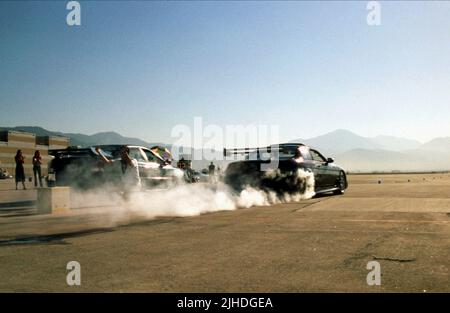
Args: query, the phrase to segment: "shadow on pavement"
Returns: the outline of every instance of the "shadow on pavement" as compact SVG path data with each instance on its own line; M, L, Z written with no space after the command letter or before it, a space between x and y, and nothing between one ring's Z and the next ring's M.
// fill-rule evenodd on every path
M103 229L92 229L72 232L62 233L50 235L36 235L18 236L14 238L0 241L0 246L10 246L28 244L60 244L64 245L69 244L63 240L65 239L83 236L102 233L111 232L115 230L108 228Z

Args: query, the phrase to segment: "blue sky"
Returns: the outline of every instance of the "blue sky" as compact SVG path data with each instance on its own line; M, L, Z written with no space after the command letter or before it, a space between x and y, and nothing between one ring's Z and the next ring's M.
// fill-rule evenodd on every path
M193 116L201 116L205 124L216 124L222 127L228 124L253 124L280 125L281 141L315 136L339 128L345 128L364 136L384 134L413 138L424 141L440 136L450 136L450 2L381 2L381 26L367 26L366 1L342 2L223 2L81 1L81 27L66 26L66 1L20 2L2 2L0 6L0 126L37 125L53 130L87 133L114 130L124 135L140 137L145 140L171 142L171 129L178 124L193 125Z

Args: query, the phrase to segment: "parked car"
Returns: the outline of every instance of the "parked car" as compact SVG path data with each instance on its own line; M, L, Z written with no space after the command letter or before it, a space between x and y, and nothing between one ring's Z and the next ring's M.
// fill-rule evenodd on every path
M122 168L120 152L124 145L102 145L86 148L70 147L66 149L58 150L50 150L49 153L53 158L49 165L49 172L48 181L50 185L63 186L72 186L86 189L101 186L106 184L115 185L120 185L122 176ZM162 186L168 186L172 184L181 182L183 179L183 172L170 164L159 155L150 149L142 146L126 145L130 151L130 156L138 161L139 171L143 187ZM102 160L95 148L99 148L106 157L114 161L112 164L105 164Z
M234 162L229 165L225 173L224 181L238 191L247 186L251 186L272 189L282 192L286 191L290 192L294 192L296 187L293 183L296 181L294 176L297 169L302 169L308 172L312 172L315 180L315 193L320 193L333 192L336 194L342 194L348 186L346 174L345 170L334 163L333 158L326 158L318 151L300 143L287 143L276 146L272 146L264 148L246 149L224 149L224 155L237 154L243 154L246 156L245 160ZM264 171L261 171L261 165L265 163L269 163L274 156L278 157L278 164L277 168L284 177L283 179L273 179L267 178Z

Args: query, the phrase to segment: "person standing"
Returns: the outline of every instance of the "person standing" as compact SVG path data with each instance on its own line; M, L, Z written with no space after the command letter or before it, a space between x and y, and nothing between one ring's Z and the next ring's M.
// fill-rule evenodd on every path
M16 166L15 173L16 191L18 188L18 183L21 182L23 186L23 189L26 190L25 183L24 163L24 157L21 150L17 150L16 157L15 155L15 160Z
M213 162L211 162L208 169L209 171L209 175L214 176L215 174L215 164L214 166Z
M127 191L135 191L141 189L141 181L139 173L138 161L134 158L129 155L130 151L129 147L124 146L121 150L121 158L122 164L123 180L124 186Z
M37 187L39 180L39 186L42 187L42 179L41 172L42 158L39 150L36 150L32 160L33 164L34 184L35 187Z
M214 183L216 182L215 169L215 165L211 162L208 168L209 174L209 178L210 182Z
M142 188L140 175L139 172L138 161L134 158L130 156L130 149L126 146L122 146L120 151L121 159L122 178L123 194L124 199L128 200L130 192L134 191L138 191ZM96 151L99 155L102 162L106 164L112 164L114 161L107 158L99 147L96 147Z

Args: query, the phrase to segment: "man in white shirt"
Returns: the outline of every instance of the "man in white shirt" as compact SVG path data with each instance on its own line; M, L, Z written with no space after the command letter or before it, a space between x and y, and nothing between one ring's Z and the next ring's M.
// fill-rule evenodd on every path
M122 164L123 180L124 185L125 189L130 190L137 190L141 188L141 181L139 173L138 161L130 156L128 147L124 146L121 151Z
M139 191L141 188L141 181L139 173L138 161L129 155L130 149L126 146L122 146L120 153L121 155L122 179L124 194L124 198L128 199L129 192L135 191ZM98 146L95 150L97 151L102 161L106 163L111 164L113 161L109 159L104 155Z

